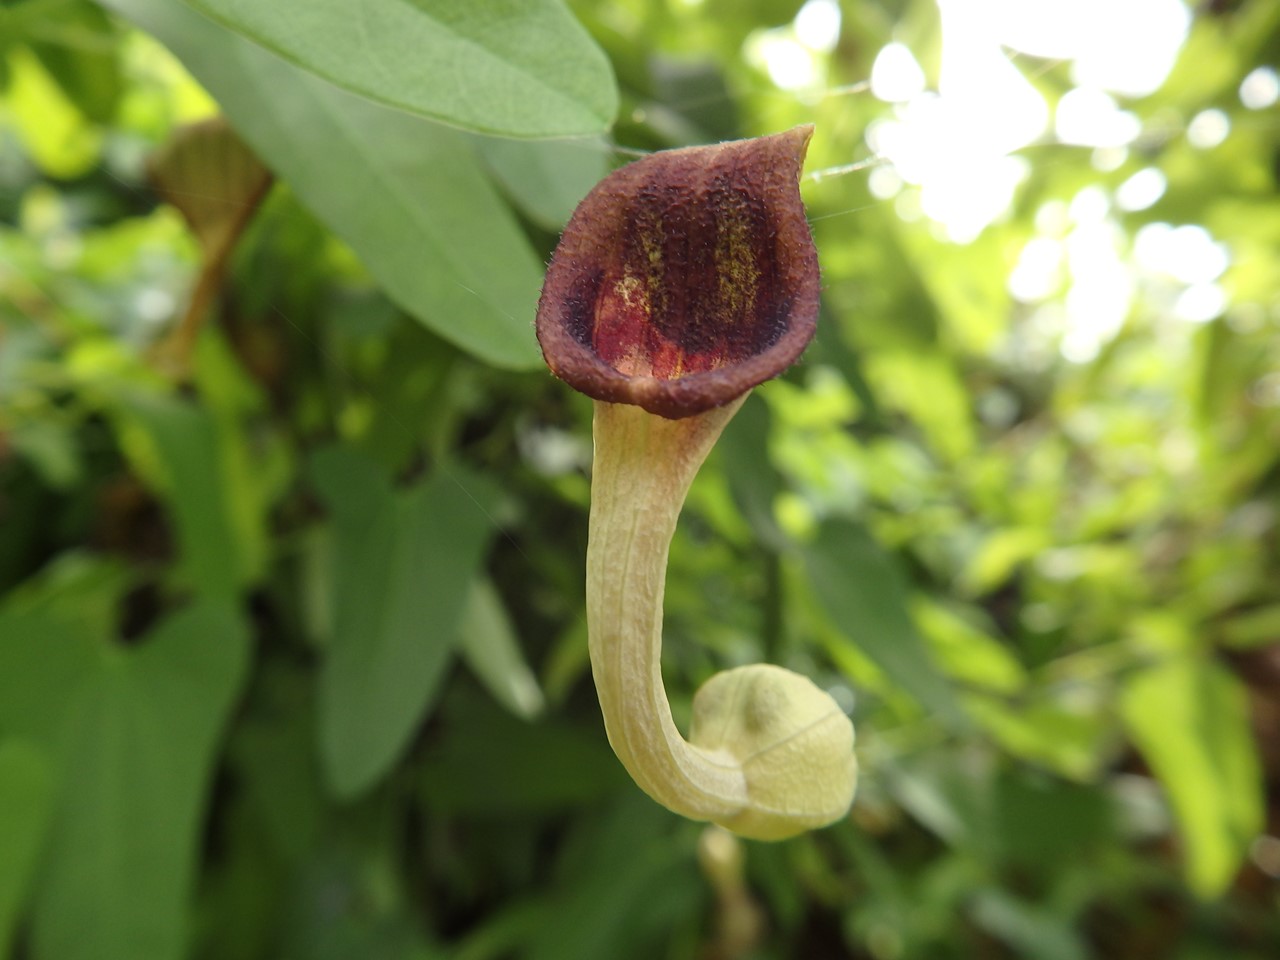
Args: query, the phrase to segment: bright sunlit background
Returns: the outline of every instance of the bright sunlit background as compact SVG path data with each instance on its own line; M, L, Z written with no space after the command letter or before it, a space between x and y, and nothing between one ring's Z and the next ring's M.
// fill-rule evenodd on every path
M894 107L892 118L875 121L864 134L869 155L885 162L870 169L869 186L875 198L894 201L902 218L928 217L941 237L963 245L1008 213L1031 162L1025 148L1057 145L1092 150L1092 165L1102 173L1120 168L1149 132L1123 102L1155 93L1168 77L1187 37L1191 14L1182 0L940 0L941 48L936 90L929 87L918 57L903 42L889 42L876 55L867 86L871 94ZM1087 185L1067 204L1047 204L1036 216L1038 235L1026 244L1008 278L1010 295L1031 305L1052 299L1066 283L1065 310L1047 306L1035 319L1046 334L1055 337L1066 360L1088 362L1122 328L1138 283L1161 282L1174 286L1170 316L1186 323L1203 323L1222 315L1228 301L1218 280L1230 264L1230 251L1200 224L1148 223L1128 245L1113 213L1142 211L1159 201L1167 185L1160 169L1146 166L1109 191ZM808 0L789 27L759 32L750 39L747 52L780 89L811 101L826 94L826 61L840 36L841 10L836 0ZM1258 67L1239 84L1238 98L1249 111L1271 111L1280 96L1280 79L1272 67ZM1232 134L1226 113L1212 107L1197 114L1185 125L1186 140L1198 150L1212 150ZM1074 86L1051 107L1032 79L1044 64L1069 63Z

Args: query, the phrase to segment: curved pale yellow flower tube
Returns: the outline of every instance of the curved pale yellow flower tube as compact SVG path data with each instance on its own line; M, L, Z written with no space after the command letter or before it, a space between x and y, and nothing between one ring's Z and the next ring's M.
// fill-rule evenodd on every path
M627 770L645 792L671 810L696 820L710 820L749 838L777 840L832 822L847 813L856 785L853 726L834 701L807 678L775 666L761 664L737 668L713 676L696 694L690 742L683 739L675 726L661 676L662 605L669 546L689 484L742 399L682 420L667 420L630 405L597 401L594 426L595 446L587 569L587 614L592 668L610 743Z

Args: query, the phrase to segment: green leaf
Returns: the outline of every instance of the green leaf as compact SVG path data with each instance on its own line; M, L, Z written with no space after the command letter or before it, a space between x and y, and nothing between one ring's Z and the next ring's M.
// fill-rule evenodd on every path
M1010 694L1020 691L1027 685L1026 672L1017 658L1006 646L980 626L981 616L974 611L951 607L931 599L917 596L912 604L912 614L931 650L947 674L956 681L979 688Z
M1056 703L1049 699L1025 698L1010 705L1000 699L974 693L965 700L967 711L1008 753L1034 763L1047 765L1064 775L1081 781L1096 778L1100 769L1108 760L1107 744L1110 736L1110 719L1097 710Z
M963 713L949 684L934 664L926 645L908 614L908 598L902 575L878 544L862 528L846 522L829 522L823 527L817 540L803 552L811 584L834 625L894 682L947 724L963 724Z
M441 468L423 484L403 492L393 491L388 480L372 462L342 448L330 448L315 457L312 477L333 515L333 629L321 675L320 722L321 754L328 782L337 796L352 797L367 788L396 762L437 694L455 644L468 590L493 529L490 509L497 496L488 483L456 468Z
M909 349L877 352L866 358L869 377L880 400L889 406L898 408L919 424L934 450L949 462L959 461L971 454L975 444L975 433L970 411L970 398L952 359L943 353Z
M265 550L263 530L241 508L249 499L245 496L243 476L234 484L225 462L215 421L208 410L160 394L133 392L121 396L122 439L138 470L167 503L172 514L181 553L182 569L187 580L206 595L229 597L255 576Z
M28 891L28 887L48 824L53 783L48 755L29 739L11 738L0 740L0 851L4 852L0 859L0 956L7 956L18 915Z
M999 828L993 816L993 792L995 781L989 756L967 756L957 750L927 752L889 759L879 774L900 806L924 826L952 846L971 851L984 861L993 860L999 853Z
M11 124L30 157L43 171L53 177L70 179L86 175L99 160L102 144L102 132L88 122L29 49L19 48L10 53L7 60L8 80L5 93L7 124Z
M608 171L609 146L602 138L533 142L477 136L473 141L480 155L496 178L518 206L533 220L546 229L560 231L578 204Z
M312 73L371 100L457 126L496 135L531 138L581 135L607 130L617 112L617 91L609 61L559 0L364 0L354 5L334 0L279 0L270 4L252 0L186 0L193 7Z
M467 664L497 701L519 717L530 719L540 714L545 706L545 700L536 678L524 658L515 629L492 582L481 578L472 585L459 629L459 651Z
M671 819L667 812L631 789L599 814L600 803L574 818L562 861L556 865L552 884L497 911L471 931L453 955L456 960L496 960L513 955L531 960L594 960L601 957L650 957L660 953L656 945L679 927L695 922L708 910L706 885L696 869L687 835L669 830ZM537 761L526 758L523 764L532 768Z
M1019 955L1034 960L1087 960L1091 953L1080 935L1064 918L1049 910L1026 902L995 888L986 888L977 892L972 901L971 910L974 922L1015 949Z
M0 731L60 749L67 735L68 705L80 702L86 688L94 682L97 648L109 643L115 610L129 583L123 568L74 553L61 556L36 577L6 596L0 611Z
M33 419L14 428L8 433L8 442L11 448L28 460L39 473L46 484L60 490L70 490L82 477L82 466L73 431L64 424L54 421Z
M1066 865L1112 847L1119 838L1116 805L1110 786L1069 784L1013 766L1000 772L995 785L993 819L995 826L995 836L1002 859L1029 868L1049 863Z
M1209 899L1227 890L1251 842L1264 826L1263 789L1259 762L1250 725L1247 693L1232 673L1208 659L1186 657L1168 661L1131 679L1120 698L1121 713L1133 740L1169 794L1185 845L1187 881L1197 895Z
M1239 649L1250 649L1268 646L1276 643L1280 635L1280 604L1271 604L1239 613L1225 620L1221 626L1222 641L1227 645Z
M671 816L633 791L625 795L594 828L572 862L562 864L563 875L570 879L550 897L545 914L547 921L521 955L531 960L590 960L631 955L631 947L659 931L668 932L671 922L659 904L673 893L678 904L694 902L706 888L694 882L691 844L678 834L665 833L662 828ZM636 904L645 904L645 910L636 910Z
M77 708L76 736L67 755L66 784L40 900L35 911L35 956L63 960L126 960L142 956L161 960L184 955L185 920L198 847L200 819L218 740L247 666L248 640L246 628L229 606L211 603L181 611L152 631L136 652L102 649L94 689Z
M440 734L423 753L421 768L422 796L430 810L450 815L507 819L598 806L607 795L627 790L630 781L610 750L601 729L587 729L551 719L526 724L478 697L447 696L441 706Z
M115 26L101 9L86 0L59 4L56 12L29 41L31 48L67 96L90 121L106 124L111 122L124 89L124 85Z
M155 0L101 0L165 43L219 102L238 131L266 163L289 184L312 213L353 248L390 297L431 330L493 366L530 370L542 364L532 325L543 268L507 206L481 171L467 136L348 94L268 53L179 4Z
M0 615L0 721L6 729L22 729L54 759L57 788L47 849L32 905L32 956L38 960L174 960L184 955L186 919L200 833L199 826L217 742L247 665L248 631L228 604L211 602L193 606L165 620L130 649L118 646L105 637L101 619L95 624L64 606L76 598L51 583L43 602L9 603Z

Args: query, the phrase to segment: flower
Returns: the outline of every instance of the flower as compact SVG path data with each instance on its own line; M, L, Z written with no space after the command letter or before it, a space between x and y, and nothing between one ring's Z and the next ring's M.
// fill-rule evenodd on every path
M812 127L799 127L775 136L655 154L610 174L582 201L569 222L549 268L538 311L536 332L553 373L596 400L586 591L587 624L592 670L610 744L639 787L670 810L759 839L782 839L841 818L852 802L856 781L853 726L831 697L803 676L766 664L741 667L712 676L695 697L690 742L676 729L661 676L662 603L669 547L688 488L709 451L752 387L778 374L797 358L813 335L818 305L818 263L797 186Z
M799 174L813 127L801 126L774 136L656 153L611 173L588 194L571 217L548 270L537 314L537 333L548 367L559 377L594 399L633 404L670 419L683 418L726 403L785 369L798 358L814 334L819 302L819 265L798 189Z

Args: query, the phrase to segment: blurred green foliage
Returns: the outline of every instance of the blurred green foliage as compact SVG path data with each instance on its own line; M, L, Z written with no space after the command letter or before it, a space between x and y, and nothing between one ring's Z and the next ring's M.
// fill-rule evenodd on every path
M941 34L933 2L845 3L835 49L820 55L817 92L780 90L752 50L793 30L796 0L600 0L415 4L367 0L347 32L330 2L305 7L206 0L17 0L0 10L0 956L38 960L530 958L1273 958L1280 946L1280 286L1280 114L1241 106L1241 78L1280 59L1280 12L1267 0L1201 5L1171 76L1156 93L1126 102L1144 133L1118 155L1052 142L1030 146L1012 208L967 244L952 243L908 201L873 195L866 169L809 180L803 185L825 275L820 335L800 366L750 399L695 485L671 554L666 675L679 722L698 683L722 667L768 659L808 674L851 706L863 782L849 821L780 845L741 843L670 815L637 792L607 749L590 681L582 612L590 405L544 373L531 331L541 269L572 206L609 167L640 151L817 124L809 169L839 168L868 157L865 132L894 109L860 89L886 42L906 42L935 83ZM1033 240L1067 244L1097 198L1133 292L1122 325L1082 354L1052 321L1073 292L1067 272L1038 297L1014 298L1009 278ZM1229 252L1222 308L1198 323L1177 318L1186 283L1138 265L1143 227L1201 225ZM275 176L266 196L244 191L217 157L239 155L241 140ZM1119 187L1144 168L1165 177L1161 197L1137 210L1114 204ZM1066 64L1025 60L1025 73L1052 104L1072 87ZM1208 146L1188 134L1205 110L1221 111L1230 133ZM221 207L227 246L206 242Z

